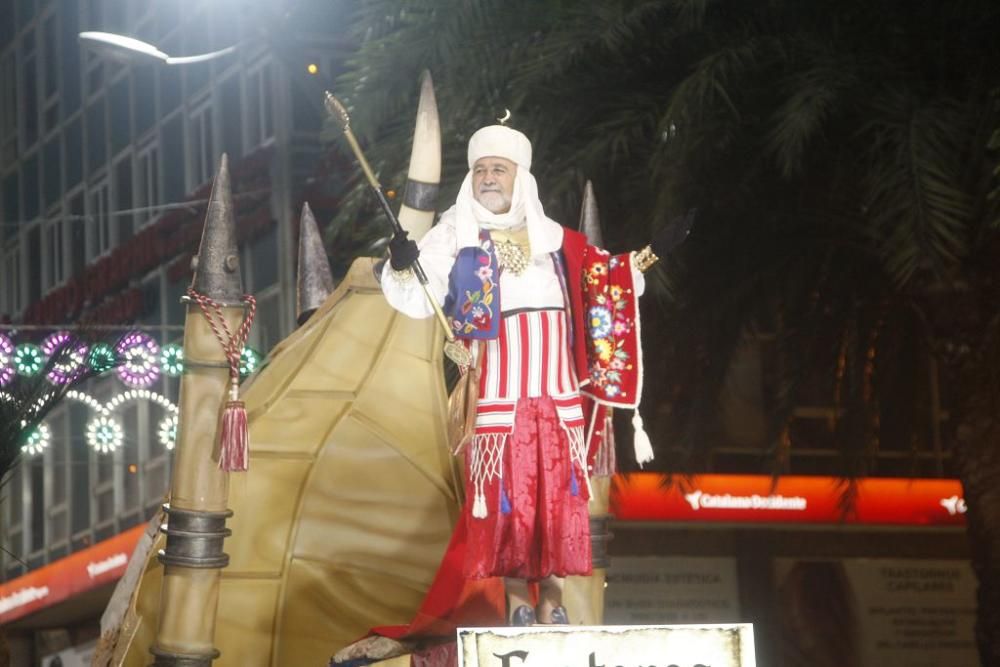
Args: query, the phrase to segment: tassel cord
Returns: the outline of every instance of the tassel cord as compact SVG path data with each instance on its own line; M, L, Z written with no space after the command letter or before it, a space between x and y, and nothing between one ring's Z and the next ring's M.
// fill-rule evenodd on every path
M223 314L222 305L189 287L188 296L197 303L225 354L230 370L229 399L226 403L221 422L219 468L227 472L247 471L248 467L249 447L248 422L245 405L239 398L239 369L242 352L249 335L256 309L256 301L252 295L244 295L243 300L247 305L247 310L240 325L234 333L230 330Z

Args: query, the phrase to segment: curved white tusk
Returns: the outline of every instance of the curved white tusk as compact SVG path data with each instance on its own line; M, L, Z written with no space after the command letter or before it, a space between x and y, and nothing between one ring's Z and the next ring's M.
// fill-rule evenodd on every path
M438 112L430 73L426 71L422 74L421 89L406 187L404 191L398 217L400 224L409 232L410 238L419 239L428 231L433 224L437 194L441 172L441 135Z

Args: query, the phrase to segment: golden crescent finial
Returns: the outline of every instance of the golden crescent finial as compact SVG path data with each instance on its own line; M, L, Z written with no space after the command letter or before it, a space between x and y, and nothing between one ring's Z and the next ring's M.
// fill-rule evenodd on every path
M501 117L497 118L497 120L502 126L511 118L511 113L509 109L505 107L505 114Z

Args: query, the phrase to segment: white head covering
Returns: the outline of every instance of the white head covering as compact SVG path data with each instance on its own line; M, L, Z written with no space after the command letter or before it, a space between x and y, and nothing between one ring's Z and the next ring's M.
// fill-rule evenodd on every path
M441 216L454 215L459 248L478 245L479 228L504 229L516 228L523 223L527 225L531 255L547 254L561 248L563 229L561 225L546 217L537 193L537 184L530 170L532 151L530 142L525 135L518 131L502 125L493 125L479 129L470 139L468 149L468 162L470 170L463 181L454 207ZM486 209L475 199L472 189L472 168L478 159L495 156L505 158L517 164L510 209L507 213L495 214Z

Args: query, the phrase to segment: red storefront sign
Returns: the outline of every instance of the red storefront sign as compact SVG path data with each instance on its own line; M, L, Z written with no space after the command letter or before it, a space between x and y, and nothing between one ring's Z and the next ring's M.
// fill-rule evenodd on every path
M614 476L611 494L611 511L619 520L634 521L725 522L730 523L786 523L939 526L964 526L965 503L960 481L948 479L865 478L857 480L851 494L843 480L829 477L801 476L780 477L777 481L766 475L726 475L668 476L657 473L632 473Z
M78 594L116 580L124 574L130 556L147 526L141 525L10 581L0 584L0 625L4 624L60 602Z

